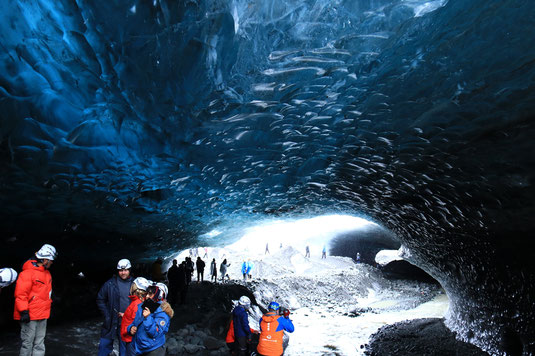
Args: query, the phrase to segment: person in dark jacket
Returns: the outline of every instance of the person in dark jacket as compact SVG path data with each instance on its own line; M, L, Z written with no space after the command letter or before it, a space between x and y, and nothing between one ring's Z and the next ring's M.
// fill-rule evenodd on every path
M211 281L215 283L217 283L217 264L215 260L215 258L214 257L211 263L210 269Z
M126 346L125 342L121 340L120 333L120 329L122 317L126 309L130 303L129 295L133 278L130 274L131 264L128 259L121 259L117 266L118 274L109 279L101 288L97 296L97 305L104 317L104 322L102 326L100 343L98 356L108 356L113 350L114 339L117 339L119 343L119 355L122 356L126 354Z
M197 273L197 280L198 282L202 282L204 277L204 273L205 263L201 258L200 255L197 259L196 263Z
M234 309L232 313L233 317L234 333L235 340L239 356L249 355L250 351L249 346L251 342L251 329L249 325L248 319L248 315L247 311L250 307L251 303L250 299L246 296L242 296L239 300L238 305Z
M169 294L168 301L172 306L176 305L180 291L179 287L180 281L180 271L178 266L178 262L175 258L173 261L173 265L169 268L167 272L167 276L169 284Z
M187 285L188 285L191 283L192 277L194 270L194 264L190 257L186 257L185 262L186 281Z

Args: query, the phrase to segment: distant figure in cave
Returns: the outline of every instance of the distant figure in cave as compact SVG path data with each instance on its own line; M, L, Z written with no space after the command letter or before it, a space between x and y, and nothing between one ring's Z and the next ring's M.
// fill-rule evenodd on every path
M204 274L205 262L201 259L200 255L199 257L197 257L196 265L197 273L197 280L198 282L202 282L204 279Z
M227 259L224 259L220 266L221 280L223 283L226 276L229 281L231 279L227 273L227 270L230 265L230 263L227 263Z
M215 258L214 257L211 263L210 269L211 281L217 283L217 264L215 260Z
M322 255L322 259L326 259L326 248L327 247L323 246Z
M159 282L163 281L162 267L163 259L160 257L158 257L151 267L151 277L154 282Z
M186 263L184 260L178 267L178 287L180 298L180 304L184 304L185 303L188 290L188 287L186 273L186 266L185 268Z
M356 263L360 263L361 261L360 253L357 252L355 260L356 260Z
M252 259L248 259L247 264L247 276L250 281L252 278L252 271L254 267L254 263L250 260Z
M204 249L205 252L203 258L208 258L208 249L206 246Z
M185 276L180 276L181 271L178 266L178 261L175 259L172 266L168 269L167 274L167 278L169 282L169 294L168 298L171 305L176 305L180 291L179 285L181 279L185 279ZM185 272L182 270L182 274Z
M306 249L305 258L310 258L310 250L308 245L307 244Z
M185 262L186 280L187 285L189 285L191 283L192 277L194 270L194 264L191 258L190 257L186 257Z
M242 264L241 270L243 277L244 282L247 281L248 269L248 265L246 260L244 260Z
M266 254L270 254L269 248L269 244L267 243L266 242L265 253Z
M130 271L131 267L131 262L127 259L121 259L117 265L117 274L104 283L97 296L96 302L99 309L104 317L104 322L102 326L98 356L108 356L113 350L114 339L117 338L119 343L119 355L122 356L126 355L126 346L125 342L121 340L120 333L121 320L127 307L131 304L129 298L131 285L133 281Z

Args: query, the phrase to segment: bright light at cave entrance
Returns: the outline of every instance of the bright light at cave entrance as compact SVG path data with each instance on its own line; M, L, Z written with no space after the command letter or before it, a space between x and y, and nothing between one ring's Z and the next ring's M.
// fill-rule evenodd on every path
M357 217L346 215L328 215L311 218L296 220L282 220L272 221L258 225L245 229L243 236L235 243L229 246L232 248L241 248L245 250L263 250L268 243L270 249L278 248L281 244L284 246L291 246L298 249L303 248L308 245L311 249L316 251L321 250L324 246L329 247L328 244L330 240L340 234L361 229L364 227L376 224L367 220Z

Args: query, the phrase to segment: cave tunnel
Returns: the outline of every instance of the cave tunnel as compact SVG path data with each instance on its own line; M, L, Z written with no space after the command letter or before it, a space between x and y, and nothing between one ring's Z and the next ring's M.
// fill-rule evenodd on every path
M459 337L491 353L535 353L535 260L531 246L535 231L535 65L535 47L529 44L535 33L535 9L527 0L429 0L315 0L274 2L233 0L149 1L29 0L4 4L0 17L0 165L2 264L17 266L44 242L55 244L64 263L105 265L125 255L142 261L196 244L200 237L223 224L237 224L265 217L298 217L337 213L366 216L395 233L407 252L407 259L439 281L452 301L447 324ZM212 240L218 245L233 237L222 234Z

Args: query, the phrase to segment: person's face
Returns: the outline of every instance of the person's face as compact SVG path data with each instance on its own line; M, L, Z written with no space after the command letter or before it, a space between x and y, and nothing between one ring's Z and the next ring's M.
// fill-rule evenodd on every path
M43 266L47 269L49 269L53 263L53 261L48 259L43 259Z
M128 269L121 269L117 271L119 272L118 273L119 277L123 280L127 279L130 275L130 270Z

